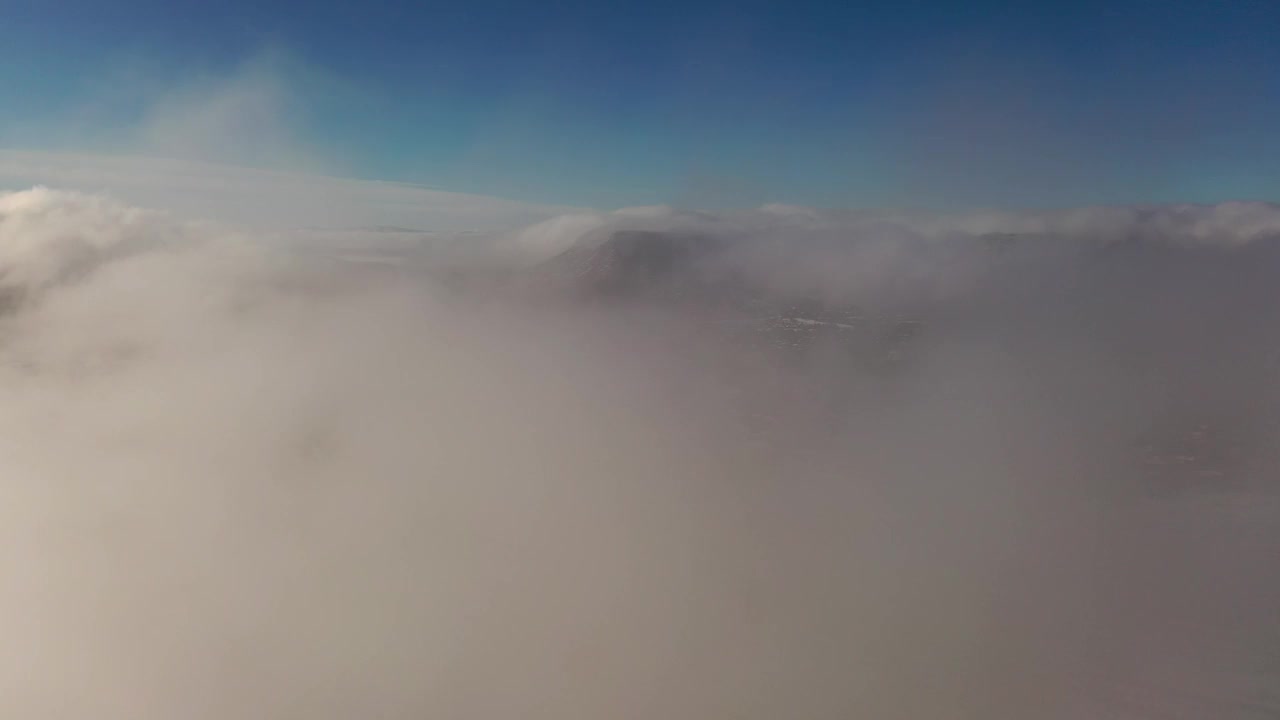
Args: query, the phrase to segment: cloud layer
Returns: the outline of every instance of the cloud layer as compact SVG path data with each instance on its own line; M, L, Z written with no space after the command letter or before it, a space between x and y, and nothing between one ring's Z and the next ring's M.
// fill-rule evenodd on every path
M188 718L274 717L823 718L1189 716L1238 717L1276 708L1280 533L1274 419L1275 208L1250 205L936 218L826 214L780 206L722 216L651 209L592 215L478 237L487 259L521 258L526 273L572 242L602 242L612 228L696 229L727 241L720 269L772 289L856 302L870 315L908 312L927 325L902 373L867 374L821 345L796 360L738 346L699 318L644 303L610 305L492 292L493 284L441 285L411 266L340 262L253 231L233 231L78 193L39 189L0 196L0 285L9 296L0 322L0 559L10 578L1 594L0 711L13 717ZM1194 432L1229 434L1225 475L1172 479L1149 468ZM513 210L462 198L453 217ZM333 181L334 197L362 187Z
M475 195L439 191L412 185L260 170L169 159L65 154L0 150L0 189L13 191L44 185L90 193L107 193L140 206L163 208L189 217L208 218L266 229L293 229L305 227L347 228L386 225L437 231L510 229L572 210Z

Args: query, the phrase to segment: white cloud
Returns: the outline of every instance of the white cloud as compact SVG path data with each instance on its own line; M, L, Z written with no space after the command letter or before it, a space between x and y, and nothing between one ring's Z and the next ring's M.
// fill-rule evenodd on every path
M37 188L27 192L0 194L0 289L25 293L40 290L80 268L88 268L123 252L137 251L151 247L165 236L171 228L155 213L119 205L103 198Z
M0 150L0 190L20 190L36 185L94 193L107 193L135 205L171 210L184 215L268 228L318 227L350 227L388 225L436 231L491 230L523 226L571 210L476 195L438 191L412 185L252 169L184 160Z
M1157 210L1184 237L1215 239L1209 247L1172 243L1107 264L1038 251L975 273L954 226L891 218L775 209L711 215L668 212L577 213L527 237L549 251L556 238L620 226L697 228L779 251L749 257L759 275L876 287L933 311L909 370L879 381L820 353L796 363L766 363L695 319L636 308L524 303L444 291L427 277L282 253L262 238L78 193L40 189L0 197L0 285L25 291L0 317L0 715L144 720L304 717L589 719L625 715L671 718L887 717L892 718L1117 716L1155 700L1221 718L1240 705L1275 706L1258 688L1275 687L1274 616L1280 597L1274 439L1274 253L1267 242L1235 243L1271 226L1264 207ZM65 171L153 192L168 178L185 194L233 181L273 198L317 192L320 202L429 203L446 217L495 217L498 200L190 165L66 159ZM1129 451L1138 429L1202 432L1206 416L1237 423L1236 477L1209 492L1148 496ZM1029 227L1151 227L1149 213L1088 213ZM951 275L971 279L966 291L934 303L934 286ZM1018 227L1029 219L992 214L967 230ZM781 429L761 436L746 419L765 412Z
M179 159L224 163L299 171L330 172L334 170L318 149L307 145L298 135L302 103L294 96L280 60L264 54L245 63L229 74L197 77L173 87L151 101L134 129L130 148L141 154Z

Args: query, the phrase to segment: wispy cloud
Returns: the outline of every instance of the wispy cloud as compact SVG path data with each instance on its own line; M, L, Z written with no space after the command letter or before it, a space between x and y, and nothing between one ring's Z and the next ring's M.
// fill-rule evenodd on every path
M289 76L289 64L280 55L264 54L243 63L227 74L212 74L191 78L167 90L149 104L132 133L132 149L139 153L182 159L240 164L255 167L330 172L337 169L325 160L321 151L303 141L296 129L301 121L304 106L296 95Z
M112 195L138 205L176 211L185 215L272 228L305 226L344 227L390 225L433 230L490 230L518 227L572 210L568 208L538 205L483 196L440 191L407 184L357 180L289 172L260 170L188 160L0 150L0 189L19 190L38 185Z

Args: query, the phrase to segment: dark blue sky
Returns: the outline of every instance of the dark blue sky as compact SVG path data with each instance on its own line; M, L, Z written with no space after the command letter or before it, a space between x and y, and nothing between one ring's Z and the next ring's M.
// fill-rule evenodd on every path
M294 142L337 172L543 201L597 205L649 204L735 205L774 201L824 205L1039 206L1179 200L1280 199L1280 3L1274 0L1050 2L665 2L326 2L9 1L0 17L0 145L70 151L129 149L130 128L154 122L155 106L189 101L245 74L246 62L270 77L271 117L239 118L217 138L273 128L265 143ZM227 153L230 161L256 163L254 152Z

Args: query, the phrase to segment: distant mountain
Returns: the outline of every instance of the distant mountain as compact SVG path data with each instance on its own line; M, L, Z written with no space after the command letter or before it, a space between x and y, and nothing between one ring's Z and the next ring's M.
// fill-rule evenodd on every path
M646 296L651 299L681 297L707 290L708 280L701 272L711 258L724 248L724 241L710 236L689 233L634 230L617 230L601 241L585 239L549 261L545 267L552 275L567 283L571 291L597 297L626 298Z
M536 268L543 280L572 298L594 302L642 304L671 311L715 325L715 330L731 333L758 349L772 349L794 357L818 348L847 352L851 359L884 368L902 359L906 347L920 334L925 324L916 318L878 317L850 304L833 303L820 296L787 292L760 284L744 273L734 272L726 256L732 246L728 240L710 235L678 231L616 230L603 237L589 237Z
M969 327L967 331L1015 342L1053 342L1054 322L1067 322L1063 332L1078 332L1118 354L1148 349L1153 342L1187 351L1180 340L1186 331L1167 324L1165 308L1177 298L1166 293L1117 294L1117 289L1149 286L1195 288L1230 270L1234 286L1263 300L1271 295L1240 271L1240 258L1213 245L1175 244L1141 234L1095 239L1082 244L1047 232L995 232L946 240L941 251L963 259L958 272L974 272L984 290L961 301L979 304L956 313L953 299L919 304L915 313L836 302L818 292L796 292L762 281L761 275L734 270L745 266L734 240L709 233L627 229L592 235L532 269L533 285L576 303L645 307L675 314L780 362L818 362L825 372L845 367L863 377L889 379L909 372L934 337L957 330L946 318L973 318L976 313L1000 325ZM1157 422L1128 445L1137 473L1161 490L1224 486L1244 470L1241 459L1267 444L1253 411L1240 406L1218 418L1209 406L1191 400L1186 412L1171 424ZM1026 316L1004 303L1019 297L1026 283L1043 282L1045 267L1057 267L1058 260L1078 270L1064 283L1042 289L1045 297L1062 297ZM1211 343L1240 341L1241 328L1218 337L1204 324L1193 329ZM1250 252L1260 266L1280 257L1280 248L1257 244ZM804 246L779 246L767 262L786 263L791 252L804 253ZM1213 309L1209 316L1243 317L1248 308L1225 305ZM1194 318L1196 307L1183 307L1179 318ZM831 397L838 397L842 382L829 387Z

